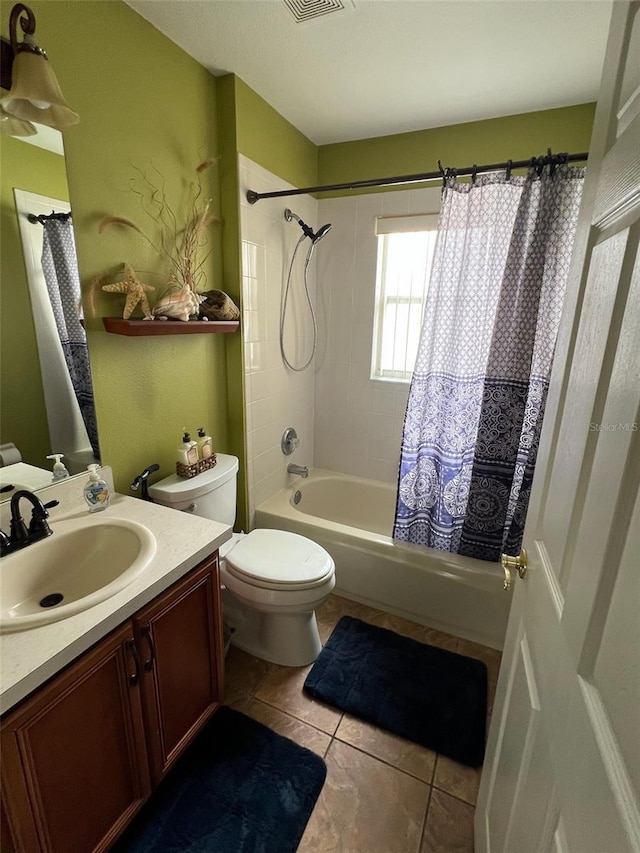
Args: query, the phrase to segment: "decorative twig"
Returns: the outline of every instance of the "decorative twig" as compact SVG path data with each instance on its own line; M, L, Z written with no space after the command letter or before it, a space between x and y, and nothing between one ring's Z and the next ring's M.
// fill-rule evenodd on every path
M159 180L150 179L143 170L135 167L141 187L133 179L130 188L139 198L142 209L159 227L161 232L160 244L156 245L134 222L123 217L113 216L104 217L99 226L100 234L110 225L121 225L131 228L141 234L160 256L165 258L171 266L170 289L179 288L197 292L206 282L204 265L211 251L201 254L206 242L208 226L220 220L210 211L211 199L204 199L204 191L201 180L201 174L218 161L210 159L201 162L196 168L196 180L191 182L188 188L189 196L187 218L183 229L178 228L179 219L167 196L165 175L151 162L150 167Z

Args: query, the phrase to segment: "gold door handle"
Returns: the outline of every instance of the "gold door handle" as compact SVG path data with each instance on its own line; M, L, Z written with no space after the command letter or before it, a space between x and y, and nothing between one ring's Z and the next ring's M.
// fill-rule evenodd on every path
M515 569L522 580L525 576L528 568L527 561L527 551L523 548L519 555L514 557L506 554L502 554L501 561L505 576L503 588L507 591L511 586L512 580L511 571Z

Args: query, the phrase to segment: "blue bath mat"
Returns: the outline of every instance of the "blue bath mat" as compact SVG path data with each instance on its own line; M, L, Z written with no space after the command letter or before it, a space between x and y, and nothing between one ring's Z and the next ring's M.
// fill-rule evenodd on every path
M198 736L112 850L112 853L262 853L295 853L326 776L326 766L320 757L235 710L222 706Z
M480 767L484 757L487 700L487 670L482 662L439 648L430 646L351 617L341 618L308 675L303 689L312 696L370 723L472 767Z

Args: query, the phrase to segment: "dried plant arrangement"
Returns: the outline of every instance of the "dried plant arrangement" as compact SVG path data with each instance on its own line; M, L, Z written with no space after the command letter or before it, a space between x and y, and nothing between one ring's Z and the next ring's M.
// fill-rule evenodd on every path
M160 240L156 243L131 219L115 215L103 217L99 225L99 234L111 227L118 226L129 228L141 235L157 254L169 263L168 294L186 291L195 293L206 286L206 275L204 266L211 252L207 248L209 226L220 221L211 211L211 199L206 197L202 181L203 173L216 163L216 159L208 159L200 163L195 170L195 175L187 189L187 201L184 207L184 216L180 216L168 197L165 176L152 163L150 167L151 175L136 167L138 177L133 180L130 188L139 198L143 211L156 225L160 233Z

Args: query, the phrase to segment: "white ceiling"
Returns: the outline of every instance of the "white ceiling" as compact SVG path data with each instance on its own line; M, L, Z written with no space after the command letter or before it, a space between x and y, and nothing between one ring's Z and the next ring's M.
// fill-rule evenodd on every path
M346 9L298 24L283 0L127 0L129 5L214 74L235 73L317 145L366 138L593 101L597 95L612 3L598 0L358 0L343 0ZM302 4L327 0L297 0Z

